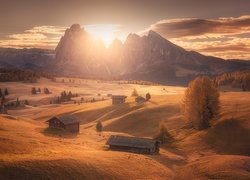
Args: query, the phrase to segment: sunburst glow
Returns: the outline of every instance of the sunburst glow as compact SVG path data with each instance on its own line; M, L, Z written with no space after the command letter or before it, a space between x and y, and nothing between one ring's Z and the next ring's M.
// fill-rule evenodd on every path
M92 35L97 38L100 38L104 43L107 48L112 42L115 37L116 39L116 33L118 30L119 25L113 24L94 24L90 25L85 25L84 28Z

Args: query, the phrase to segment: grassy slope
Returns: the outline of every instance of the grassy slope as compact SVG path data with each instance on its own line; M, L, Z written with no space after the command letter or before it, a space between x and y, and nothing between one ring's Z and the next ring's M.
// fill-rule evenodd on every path
M2 179L11 179L16 178L23 179L32 177L35 179L40 178L53 179L57 178L74 179L79 178L98 179L102 178L133 179L141 179L145 178L152 179L180 178L185 179L186 177L203 179L212 178L245 178L250 176L249 169L250 164L249 158L245 155L249 155L249 115L250 93L221 93L221 113L219 119L213 122L213 127L205 131L198 132L185 127L185 122L181 119L179 105L182 95L180 89L167 87L163 93L161 87L150 87L155 94L150 102L137 105L131 97L125 105L112 106L110 100L100 102L77 105L46 105L10 111L13 116L0 117L0 174ZM105 143L110 134L125 134L146 137L151 137L157 132L157 128L160 121L164 121L175 140L171 148L163 145L160 156L149 156L120 152L106 151ZM61 113L69 113L74 114L82 119L81 126L81 133L76 136L48 131L44 122L50 117ZM104 133L95 133L95 122L100 119L104 125ZM112 85L107 85L108 89L102 94L112 91ZM124 92L129 92L130 88L122 85ZM143 88L136 87L143 93ZM59 92L63 89L61 84ZM233 116L235 120L230 120ZM53 89L53 83L50 88Z

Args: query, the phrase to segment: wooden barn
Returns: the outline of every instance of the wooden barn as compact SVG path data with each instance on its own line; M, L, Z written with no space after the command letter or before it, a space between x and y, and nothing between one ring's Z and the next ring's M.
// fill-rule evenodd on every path
M64 129L65 130L72 133L79 133L80 125L80 119L74 116L70 115L63 115L59 116L56 116L52 118L47 121L49 125L50 128Z
M110 146L108 147L112 150L123 151L138 153L147 154L158 154L160 149L160 142L152 139L142 138L133 137L116 135L111 135L106 144Z
M128 96L120 95L113 95L112 98L112 103L113 105L117 104L121 104L126 102L125 101L127 97Z

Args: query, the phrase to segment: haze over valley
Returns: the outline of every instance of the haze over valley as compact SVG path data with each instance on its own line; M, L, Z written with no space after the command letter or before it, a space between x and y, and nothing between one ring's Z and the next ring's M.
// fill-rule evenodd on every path
M2 0L0 10L0 180L45 179L115 179L119 180L144 179L175 179L179 180L194 179L250 179L250 52L250 3L246 0L197 1L193 0L157 0L153 1L135 0L131 1L113 0L102 1L94 0L50 0L36 1L30 0L16 1Z

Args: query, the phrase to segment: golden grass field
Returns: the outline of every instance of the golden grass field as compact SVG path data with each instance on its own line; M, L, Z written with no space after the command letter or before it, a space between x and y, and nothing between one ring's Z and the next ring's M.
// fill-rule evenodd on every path
M250 179L250 92L226 92L224 88L220 95L221 109L219 117L212 122L212 127L203 131L197 131L190 128L181 116L180 105L185 88L181 87L122 84L115 82L107 82L92 80L82 80L76 79L73 84L65 80L63 84L60 79L56 83L46 79L40 79L38 83L33 84L12 82L0 83L1 88L8 87L10 94L6 100L14 100L17 96L21 100L29 100L30 106L14 108L8 111L10 115L0 115L0 179ZM146 155L121 152L109 151L105 145L106 141L111 134L123 134L144 137L152 137L157 133L159 124L163 120L174 139L171 144L161 146L160 155ZM68 134L57 131L48 130L45 121L53 116L66 113L73 114L81 118L81 124L80 133L76 135ZM74 103L64 104L49 104L50 100L59 95L64 90L70 90L74 93L78 93L80 97L84 97L85 100L95 98L96 100L104 98L104 101L99 101L92 103L83 103L79 105ZM138 104L134 102L134 97L129 97L134 87L143 96L149 91L153 98L146 103ZM125 104L117 105L111 105L111 101L107 94L120 94L129 96ZM49 88L52 94L43 94L31 95L31 87ZM99 119L105 127L103 132L97 133L94 126Z

